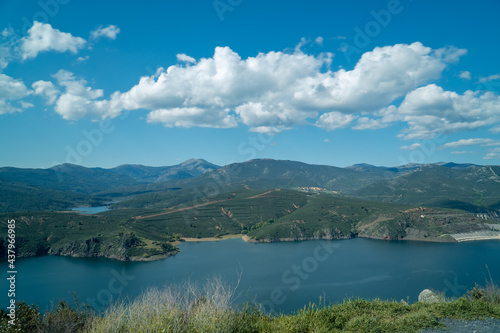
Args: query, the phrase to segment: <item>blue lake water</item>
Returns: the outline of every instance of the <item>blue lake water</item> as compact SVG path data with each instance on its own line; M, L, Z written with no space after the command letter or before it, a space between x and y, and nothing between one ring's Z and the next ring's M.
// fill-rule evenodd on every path
M17 299L38 305L42 310L61 299L72 300L71 292L75 292L80 302L90 302L100 309L119 297L132 299L150 287L160 287L185 281L202 282L213 276L219 276L229 284L234 285L239 280L237 303L253 300L263 305L266 310L289 312L296 310L311 302L318 302L320 297L328 302L337 302L349 297L375 298L416 301L419 293L426 288L442 291L449 297L461 295L476 283L483 284L491 278L496 282L500 282L500 240L462 243L431 243L404 241L385 241L357 238L349 240L293 242L254 244L246 243L240 239L233 239L217 242L184 243L180 245L181 252L176 256L154 262L124 262L95 258L42 257L17 259ZM2 278L3 308L7 306L7 280Z
M73 208L70 210L85 214L96 214L105 211L109 209L109 206L98 206L94 207L79 207Z

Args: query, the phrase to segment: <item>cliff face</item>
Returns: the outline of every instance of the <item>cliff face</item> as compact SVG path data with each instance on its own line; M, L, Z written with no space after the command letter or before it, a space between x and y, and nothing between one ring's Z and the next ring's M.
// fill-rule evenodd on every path
M336 228L327 228L313 232L314 233L307 232L296 226L290 226L288 234L274 235L266 237L251 237L245 236L243 239L248 242L269 242L292 241L296 241L317 240L322 239L326 240L343 239L350 239L358 236L354 233L345 233L340 230Z
M102 257L120 260L130 260L126 253L128 249L122 246L117 246L118 244L102 240L98 237L94 237L81 242L75 241L60 246L56 246L49 249L48 254L53 255L80 257Z
M83 241L75 241L58 245L53 245L48 251L48 255L54 255L78 257L101 257L125 261L151 261L177 254L180 251L169 243L157 243L155 247L148 246L132 233L125 234L121 234L115 238L107 238L95 237L87 239Z

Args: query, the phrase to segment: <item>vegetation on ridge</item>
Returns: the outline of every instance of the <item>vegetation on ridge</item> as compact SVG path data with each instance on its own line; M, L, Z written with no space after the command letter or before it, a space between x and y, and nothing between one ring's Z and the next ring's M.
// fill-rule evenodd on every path
M31 256L48 254L92 257L99 256L123 260L153 260L177 253L174 243L182 238L197 238L245 234L252 241L269 241L352 238L357 236L384 239L400 239L446 241L454 240L446 234L463 233L488 229L496 222L490 219L485 226L485 220L463 211L447 209L431 208L371 201L343 197L326 191L312 191L284 189L260 190L243 189L239 191L219 194L168 208L146 209L115 209L92 215L64 212L21 212L0 214L0 219L16 219L17 256ZM6 239L0 239L0 256L5 256Z

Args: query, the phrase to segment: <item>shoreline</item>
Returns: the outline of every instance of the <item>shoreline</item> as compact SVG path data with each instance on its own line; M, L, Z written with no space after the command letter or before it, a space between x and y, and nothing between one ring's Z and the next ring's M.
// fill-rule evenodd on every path
M225 240L229 239L240 238L246 237L244 235L240 234L228 234L230 235L226 235L218 237L205 237L201 238L185 237L181 238L182 240L183 241L178 241L171 243L175 246L179 245L185 242L216 242Z
M444 234L437 237L429 238L418 238L410 237L398 239L394 239L361 235L353 237L332 238L324 237L320 237L282 238L272 239L268 238L264 239L253 239L247 235L239 234L235 234L225 235L218 238L213 237L195 238L190 237L182 238L182 241L178 241L172 244L176 246L185 242L216 242L229 239L240 238L247 243L251 243L255 244L260 243L287 242L295 242L317 240L345 240L359 238L373 239L387 241L410 241L436 243L458 243L468 241L495 240L500 240L500 233L494 235L486 236L474 235L478 232L470 232L472 233L454 234ZM463 238L457 239L459 235ZM448 235L449 239L445 239Z
M246 235L240 234L231 234L222 236L217 238L213 237L195 238L187 237L170 244L177 246L185 243L208 242L216 242L230 239L241 238L244 242L253 244L264 243L287 242L296 242L318 240L346 240L358 238L372 239L386 241L410 241L436 243L458 243L474 241L500 240L500 233L493 235L477 235L478 232L471 233L455 234L446 234L442 235L437 238L430 238L426 239L412 238L392 239L360 235L353 237L333 238L319 237L321 238L311 237L303 237L299 239L293 238L261 239L257 240L253 239ZM20 258L40 257L45 255L52 256L59 256L79 258L102 258L121 261L140 262L150 262L165 259L179 254L181 251L180 250L158 255L153 255L149 257L136 256L132 257L126 257L111 255L107 255L87 256L76 253L72 254L58 254L48 253L40 255L19 255ZM451 239L438 239L449 235Z

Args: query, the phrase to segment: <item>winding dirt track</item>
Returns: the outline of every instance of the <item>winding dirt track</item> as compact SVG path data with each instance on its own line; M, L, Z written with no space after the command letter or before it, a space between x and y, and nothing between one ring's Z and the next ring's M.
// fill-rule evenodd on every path
M160 216L174 213L182 211L185 211L193 209L204 206L222 202L229 200L230 199L224 199L222 200L218 200L204 203L195 205L193 206L180 208L162 213L144 216L137 216L133 218L137 220Z
M500 176L497 175L494 171L491 166L489 167L490 171L494 174L492 175L496 175L495 176L500 178Z
M136 220L144 219L149 218L170 214L182 211L185 211L205 206L218 203L224 202L229 200L231 199L220 199L222 200L217 200L199 204L188 207L185 207L167 211L168 212L159 213L151 215L144 216L140 216L132 217ZM275 189L247 198L249 199L253 199L261 197L275 191L280 191L280 189Z
M247 198L249 199L253 199L261 197L266 195L272 192L276 191L280 191L280 189L273 189L275 190L270 190L266 192Z

